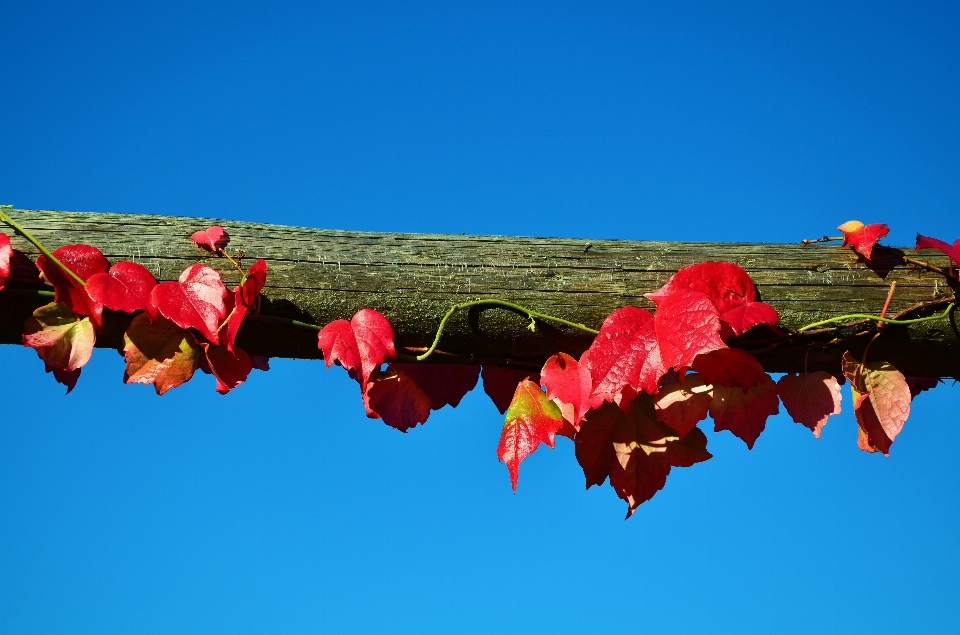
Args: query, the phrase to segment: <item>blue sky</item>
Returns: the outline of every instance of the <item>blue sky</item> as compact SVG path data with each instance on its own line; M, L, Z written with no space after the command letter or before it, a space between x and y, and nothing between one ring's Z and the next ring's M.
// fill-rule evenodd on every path
M952 241L960 235L960 13L956 3L339 3L2 3L0 7L0 202L31 208L194 215L342 229L646 239L787 242L823 235L850 218L890 224L893 244L911 244L915 231ZM502 419L481 392L405 436L364 417L354 382L317 362L279 360L225 398L205 375L159 399L147 387L122 385L122 358L98 350L75 391L65 398L30 350L0 346L0 633L578 632L956 632L960 577L960 469L953 447L959 389L946 385L920 396L888 459L860 452L849 407L816 438L783 415L771 419L752 452L730 435L708 433L714 460L672 473L666 488L624 523L624 505L608 487L583 492L583 477L566 439L525 461L516 495L494 453Z

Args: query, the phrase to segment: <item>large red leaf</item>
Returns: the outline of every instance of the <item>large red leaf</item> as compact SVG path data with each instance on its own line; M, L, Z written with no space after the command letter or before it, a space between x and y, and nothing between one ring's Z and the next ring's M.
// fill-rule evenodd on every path
M124 382L131 383L153 384L157 393L161 395L170 389L180 385L191 378L196 370L201 353L192 335L171 321L159 315L154 322L144 313L135 317L124 335L124 347L123 352L126 363Z
M864 225L861 221L851 220L837 227L844 234L844 239L841 247L849 245L853 246L856 251L868 260L871 258L873 248L879 239L885 236L889 233L889 227L885 224L874 224Z
M114 264L107 273L96 273L87 280L86 291L93 300L112 310L128 312L132 313L138 310L144 310L153 318L156 314L156 310L151 301L152 289L157 286L157 281L151 272L140 264L128 261L122 261Z
M681 268L659 291L645 295L659 306L664 299L681 290L688 289L702 292L709 296L717 308L719 313L723 314L754 301L756 297L755 285L747 272L740 266L730 262L713 262L709 261Z
M183 328L194 328L208 341L216 345L220 343L218 328L225 315L224 298L227 294L227 289L223 284L219 272L207 265L198 263L190 266L182 272L178 282L162 282L152 290L151 301L161 314Z
M334 362L338 362L346 369L354 373L364 391L371 374L381 366L386 359L396 357L392 327L387 319L377 311L370 309L361 309L349 320L335 320L324 327L318 334L318 346L322 351L327 368Z
M656 415L658 419L668 425L682 439L686 438L687 434L696 427L697 423L706 417L713 398L711 385L705 383L702 377L696 374L689 374L684 377L682 381L663 386L655 397Z
M542 384L546 389L547 398L555 402L559 407L564 419L575 430L579 430L580 423L587 411L598 406L605 401L603 397L592 395L592 379L588 365L589 349L581 355L579 362L565 353L556 354L546 361L540 375Z
M538 384L528 379L518 384L512 401L505 414L505 420L497 450L498 458L507 465L513 489L516 492L519 466L523 460L537 449L541 442L553 447L555 435L564 422L558 407L548 399Z
M710 406L710 413L715 423L715 431L728 430L741 439L751 448L764 429L768 416L779 413L779 402L776 385L755 358L747 352L737 349L724 349L700 356L694 362L693 367L705 380L713 385L713 399Z
M98 331L102 326L102 317L103 305L90 297L84 286L77 281L44 255L37 257L37 265L47 280L55 287L55 301L66 305L77 314L90 316L92 324ZM85 282L98 273L105 273L109 268L109 262L97 248L87 245L78 244L63 246L51 252L57 259Z
M26 322L22 340L25 346L34 348L40 358L51 368L68 373L79 370L90 358L96 338L95 331L88 317L81 318L65 304L56 302L38 308ZM73 387L68 383L68 389Z
M610 314L606 319L590 347L586 364L592 379L593 388L592 395L608 401L614 401L626 390L632 395L641 391L652 393L656 392L660 379L666 371L661 359L654 318L647 310L638 307L626 306Z
M229 236L222 226L214 225L205 230L198 231L192 234L190 238L197 245L207 251L214 252L226 247L229 241Z
M390 364L386 372L376 371L365 386L364 398L367 415L372 418L380 418L389 425L403 432L426 421L431 409L431 399L410 375Z
M0 232L0 291L4 288L6 281L11 277L11 268L10 263L13 252L10 242L10 238L7 234Z
M798 375L792 374L783 375L777 383L779 397L788 412L795 422L807 426L818 439L829 416L841 412L841 395L839 383L833 375L823 371Z
M944 241L934 238L928 237L918 234L916 240L916 246L915 251L922 249L935 249L939 250L948 256L951 260L960 265L960 239L957 239L952 245Z
M267 265L265 260L259 259L249 269L242 283L232 291L232 308L228 308L228 317L227 324L222 333L222 344L232 351L234 350L234 343L240 327L249 309L255 306L257 299L265 284L267 272Z
M430 400L430 408L437 411L447 405L457 407L464 396L475 387L479 379L480 367L475 365L440 364L424 363L392 363L391 367L402 372L414 382Z
M720 319L718 311L712 300L703 292L687 289L679 289L660 300L655 316L656 334L663 366L667 368L675 368L688 367L698 355L726 347L720 336Z
M482 375L484 392L489 396L500 413L504 414L509 406L516 391L518 384L525 379L530 379L536 383L540 381L539 377L536 373L490 365L483 365L482 370Z
M241 347L235 347L231 350L224 346L214 346L207 343L203 343L207 365L216 380L216 391L221 394L225 394L245 381L253 367L251 358Z
M910 412L911 391L905 377L890 364L886 362L873 362L863 365L847 351L843 357L843 373L851 383L855 417L862 432L858 443L862 449L889 454L890 446L900 432Z

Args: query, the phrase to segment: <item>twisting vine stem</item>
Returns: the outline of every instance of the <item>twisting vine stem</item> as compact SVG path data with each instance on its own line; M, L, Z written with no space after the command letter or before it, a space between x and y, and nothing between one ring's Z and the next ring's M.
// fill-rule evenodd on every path
M866 320L890 324L905 325L946 318L955 306L955 302L950 302L942 313L926 317L911 319L898 319L886 318L881 315L857 314L849 314L812 323L798 329L798 334L814 328L828 324L836 323L852 319Z
M0 219L12 227L29 241L51 261L82 286L86 287L86 282L65 265L24 228L20 225L12 218L4 212L4 209L12 209L12 206L0 206Z

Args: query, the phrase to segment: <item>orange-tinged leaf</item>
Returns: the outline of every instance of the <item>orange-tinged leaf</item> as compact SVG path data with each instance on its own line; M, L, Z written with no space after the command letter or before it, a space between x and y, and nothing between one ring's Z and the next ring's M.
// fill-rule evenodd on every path
M79 316L65 304L56 302L38 308L25 323L25 331L22 338L24 345L34 348L41 359L52 368L68 372L77 370L88 362L96 339L95 331L89 318Z
M157 393L161 395L170 389L188 381L193 375L197 367L201 353L192 335L166 318L159 315L153 323L145 312L134 318L124 335L124 347L123 352L126 363L124 382L131 383L153 384Z
M878 240L889 233L889 229L887 225L882 223L865 225L859 221L853 220L842 224L837 228L843 233L844 237L842 247L849 245L854 247L856 251L869 261L872 255L872 250Z
M865 438L857 442L861 448L889 454L890 446L900 432L910 412L911 390L906 378L890 364L886 362L871 362L863 365L848 352L843 355L843 372L850 381L854 402L854 414Z
M510 475L512 487L516 491L520 463L537 449L541 442L553 447L555 435L564 422L558 406L548 399L538 384L525 378L517 387L510 405L506 411L504 424L497 450L498 458L507 465Z
M784 375L777 383L779 396L787 411L796 423L807 426L818 439L829 416L841 412L841 395L839 383L834 376L824 371L818 371L799 375L791 374Z

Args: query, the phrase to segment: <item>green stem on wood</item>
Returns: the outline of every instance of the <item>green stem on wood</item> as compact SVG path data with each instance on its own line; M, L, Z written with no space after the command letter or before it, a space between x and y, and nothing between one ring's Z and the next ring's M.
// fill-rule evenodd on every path
M438 345L444 328L451 316L457 311L475 306L486 305L498 306L525 313L531 321L530 328L534 328L536 319L558 323L596 335L600 332L584 325L553 316L547 315L507 301L495 299L482 299L454 305L447 312L442 319L433 342L427 351L421 355L417 356L417 361L423 361L433 353Z
M902 320L885 318L881 316L870 315L866 314L849 314L809 324L798 329L798 332L803 332L821 326L850 319L864 319L884 323L903 325L918 323L947 317L955 306L952 301L942 313L926 317Z
M29 241L50 260L82 286L86 287L86 282L65 265L24 228L18 224L15 220L5 213L2 209L12 209L12 206L0 206L0 219L12 227L22 235Z

